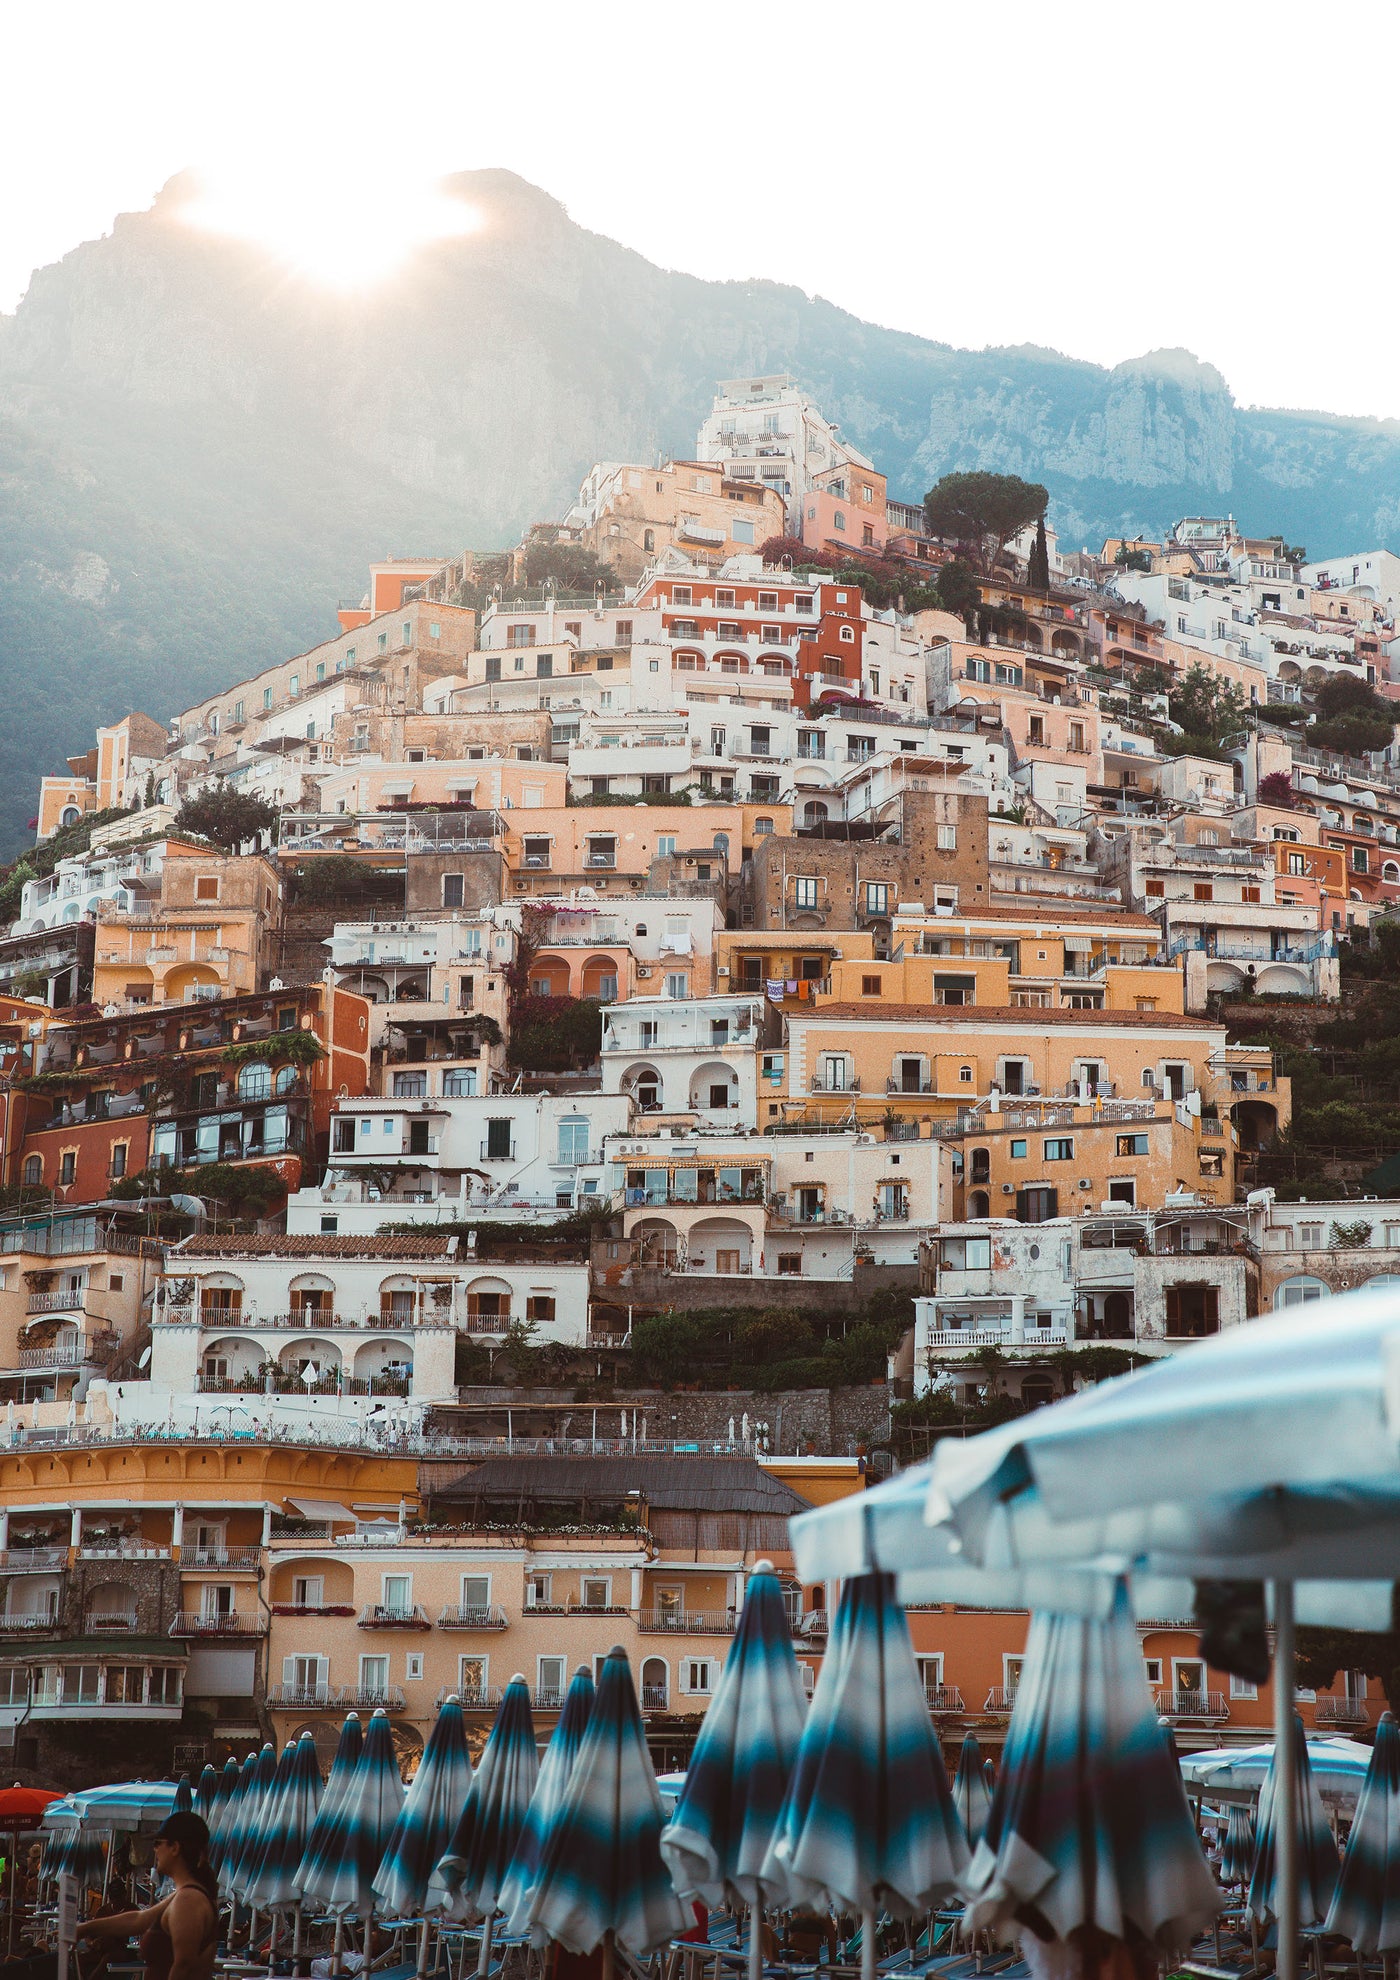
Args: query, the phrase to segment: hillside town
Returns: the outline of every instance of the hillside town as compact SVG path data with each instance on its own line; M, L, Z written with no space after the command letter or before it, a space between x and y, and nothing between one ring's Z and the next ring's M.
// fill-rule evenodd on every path
M380 1707L415 1755L449 1692L484 1729L517 1669L548 1729L575 1668L627 1648L657 1765L685 1766L760 1559L776 1563L805 1687L816 1685L840 1578L800 1576L786 1524L963 1435L1331 1291L1400 1282L1400 1145L1374 1111L1394 1086L1355 1000L1384 990L1400 896L1400 556L1370 547L1323 561L1230 515L1180 517L1160 535L1070 550L1012 477L962 476L898 497L795 379L724 380L687 460L594 464L570 509L507 550L387 555L316 645L161 720L139 711L100 729L39 785L34 844L0 879L0 1743L18 1778L203 1766ZM930 1715L949 1755L969 1730L998 1753L1023 1667L1027 1615L934 1603L908 1617ZM1182 1750L1256 1740L1272 1721L1269 1689L1210 1666L1186 1618L1139 1625L1150 1687ZM1371 1728L1385 1705L1376 1680L1354 1671L1299 1699L1309 1730Z

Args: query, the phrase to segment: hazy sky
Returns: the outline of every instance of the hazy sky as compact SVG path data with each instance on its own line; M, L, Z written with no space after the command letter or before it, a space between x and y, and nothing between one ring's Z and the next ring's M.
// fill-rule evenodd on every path
M303 229L360 230L360 217L425 213L434 180L452 169L505 165L555 193L578 221L671 266L705 276L785 279L877 321L965 346L1034 342L1107 364L1177 344L1216 364L1241 402L1400 416L1395 330L1394 174L1390 103L1400 32L1393 9L1224 3L1172 13L1078 0L1059 6L890 0L877 7L750 0L722 9L615 0L502 6L422 0L400 8L314 0L47 2L6 13L6 108L0 133L0 309L13 309L33 270L98 235L186 164L209 167L231 213L254 229L304 213Z

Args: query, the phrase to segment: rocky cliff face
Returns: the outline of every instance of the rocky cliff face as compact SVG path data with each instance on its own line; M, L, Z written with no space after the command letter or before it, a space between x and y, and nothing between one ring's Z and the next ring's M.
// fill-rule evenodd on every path
M915 499L949 467L1002 467L1046 482L1063 541L1092 543L1108 530L1160 527L1182 511L1224 509L1324 552L1400 536L1400 429L1393 424L1238 410L1218 373L1181 351L1157 352L1109 371L1031 347L969 353L869 324L794 290L766 283L707 283L656 268L625 248L575 227L557 201L508 174L487 171L454 182L482 220L478 231L424 252L407 272L368 296L331 296L297 285L253 248L196 233L182 217L191 188L175 180L153 205L39 274L15 316L0 323L0 843L21 841L39 773L86 743L93 724L141 706L158 715L326 633L337 597L359 596L367 563L377 556L507 543L526 523L561 512L591 461L687 450L720 376L789 369L890 473L892 492Z

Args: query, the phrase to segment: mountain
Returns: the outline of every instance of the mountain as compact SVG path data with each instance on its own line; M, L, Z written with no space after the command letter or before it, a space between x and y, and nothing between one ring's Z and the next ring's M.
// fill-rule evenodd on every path
M371 559L506 544L528 522L560 514L591 461L687 451L720 377L791 370L890 475L892 493L915 499L947 468L986 465L1045 481L1065 544L1221 509L1324 553L1400 540L1400 424L1305 413L1240 410L1215 369L1182 351L1159 351L1109 370L1030 346L970 352L876 326L791 288L763 282L710 283L667 270L572 223L560 203L509 173L480 171L449 182L481 217L475 232L431 247L374 292L350 296L311 289L250 245L196 231L185 218L193 182L176 178L152 205L38 273L14 317L0 318L0 706L0 849L22 843L40 775L133 705L158 716L328 633L337 598L358 599Z

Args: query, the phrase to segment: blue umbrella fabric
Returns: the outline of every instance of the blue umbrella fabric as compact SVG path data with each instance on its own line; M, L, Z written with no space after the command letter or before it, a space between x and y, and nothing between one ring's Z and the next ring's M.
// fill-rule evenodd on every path
M681 1897L699 1896L712 1908L734 1895L750 1906L784 1902L785 1883L764 1889L765 1867L807 1719L807 1706L780 1583L770 1563L761 1562L750 1580L738 1627L717 1687L702 1724L679 1801L661 1839L662 1854Z
M220 1776L212 1764L207 1762L202 1770L194 1795L195 1810L211 1829L220 1787Z
M429 1900L459 1918L474 1911L490 1919L500 1907L500 1899L536 1784L539 1764L528 1686L519 1673L508 1684L455 1829L431 1879Z
M251 1775L245 1782L239 1808L237 1830L232 1847L226 1852L224 1876L230 1890L240 1899L244 1899L246 1879L257 1845L268 1799L276 1777L278 1757L271 1742L266 1742L259 1752Z
M182 1772L175 1786L175 1791L172 1800L172 1812L194 1812L194 1796L188 1774Z
M1216 1917L1222 1900L1203 1857L1180 1775L1161 1735L1125 1590L1106 1624L1064 1615L1034 1615L988 1824L964 1881L967 1930L1021 1923L1061 1942L1086 1926L1123 1941L1135 1934L1166 1948L1185 1946Z
M231 1758L226 1764L221 1788L224 1798L217 1816L217 1826L211 1833L211 1863L218 1873L221 1885L227 1891L229 1874L236 1860L246 1793L256 1770L258 1755L247 1755L241 1765Z
M336 1749L298 1874L298 1882L305 1896L305 1879L315 1865L326 1859L331 1848L334 1824L337 1812L356 1773L363 1747L363 1735L359 1718L351 1713L343 1722Z
M323 1903L329 1910L366 1915L373 1907L373 1880L403 1806L404 1790L394 1751L389 1716L381 1708L373 1713L360 1757L317 1848L310 1843L298 1877L302 1896Z
M952 1798L971 1848L975 1849L984 1831L992 1800L992 1785L988 1777L989 1762L984 1761L976 1735L970 1731L964 1738L952 1787Z
M501 1889L499 1903L508 1931L521 1934L526 1930L528 1910L546 1840L558 1818L595 1703L595 1687L589 1671L581 1666L571 1680L559 1719L544 1756L515 1851Z
M448 1845L473 1781L462 1708L455 1695L444 1701L373 1881L374 1894L389 1916L406 1917L425 1908L432 1873Z
M536 1946L554 1941L573 1953L588 1954L608 1937L639 1958L692 1923L679 1901L661 1856L662 1804L625 1651L615 1645L604 1661L586 1734L573 1766L565 1799L545 1844L528 1913L529 1933Z
M1321 1921L1328 1912L1336 1886L1339 1868L1338 1850L1314 1780L1300 1719L1293 1721L1293 1757L1298 1825L1297 1855L1300 1927ZM1247 1899L1249 1909L1258 1921L1277 1916L1277 1845L1276 1810L1279 1756L1276 1749L1260 1791L1257 1821L1257 1846Z
M1370 1766L1355 1813L1340 1876L1325 1923L1325 1930L1348 1939L1357 1955L1368 1956L1400 1949L1400 1728L1390 1711L1380 1717Z
M762 1881L787 1888L794 1900L857 1909L867 1918L866 1940L874 1944L869 1918L883 1910L908 1917L953 1891L970 1854L953 1802L911 1646L906 1618L889 1574L854 1577L845 1586Z
M1247 1886L1251 1876L1256 1846L1255 1824L1252 1810L1244 1804L1236 1804L1229 1807L1220 1868L1220 1881L1228 1887Z
M284 1746L273 1789L260 1822L260 1836L250 1858L244 1881L244 1895L248 1904L263 1908L290 1905L300 1899L299 1870L322 1796L322 1783L313 1734L305 1731L296 1742Z

